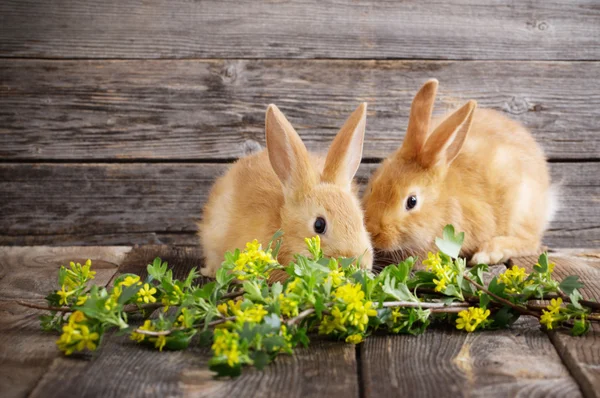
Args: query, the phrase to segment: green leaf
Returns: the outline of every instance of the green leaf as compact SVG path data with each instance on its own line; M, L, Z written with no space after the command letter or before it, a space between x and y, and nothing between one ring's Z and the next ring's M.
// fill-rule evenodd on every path
M220 362L217 358L212 358L209 362L209 369L217 373L216 377L224 377L228 376L233 378L241 375L241 364L237 364L235 367L231 367L226 363Z
M135 284L124 288L123 292L122 292L117 301L119 305L123 305L127 302L134 296L137 294L141 287L142 286L136 286Z
M485 308L487 308L488 304L490 303L491 299L489 295L485 293L482 293L480 297L480 307Z
M504 293L506 286L504 283L498 283L497 277L495 276L491 281L488 286L488 290L492 293L503 298L504 298L505 294Z
M254 365L258 370L262 370L270 361L270 356L264 351L255 351L251 356L252 360L253 358Z
M533 270L538 273L545 273L547 272L549 268L548 257L547 253L544 252L539 256L537 264L533 267Z
M243 286L245 292L244 297L252 301L264 302L264 298L262 294L260 286L256 282L252 281L244 281Z
M265 316L264 319L265 324L278 331L280 329L281 325L281 321L279 317L275 314L272 313Z
M586 320L583 318L575 320L573 328L571 330L572 335L575 336L580 336L585 334L589 331L590 327L590 323Z
M580 282L579 281L579 276L577 275L573 275L565 277L562 282L559 285L560 290L564 292L565 294L570 295L577 289L583 288L584 284Z
M163 262L159 257L156 257L152 264L148 264L147 269L148 274L151 280L160 280L166 275L168 265L167 262Z
M464 232L456 234L454 228L450 223L444 227L443 234L443 238L436 238L435 242L440 251L449 256L453 258L458 258L462 244L464 240Z

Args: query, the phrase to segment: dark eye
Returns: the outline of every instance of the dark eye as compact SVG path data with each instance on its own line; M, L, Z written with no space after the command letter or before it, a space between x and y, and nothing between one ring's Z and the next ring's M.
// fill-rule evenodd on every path
M327 224L326 223L325 219L321 217L319 217L315 220L314 227L314 231L319 234L321 234L325 233Z
M409 210L413 209L417 204L417 199L416 195L412 195L408 197L406 203L406 209Z

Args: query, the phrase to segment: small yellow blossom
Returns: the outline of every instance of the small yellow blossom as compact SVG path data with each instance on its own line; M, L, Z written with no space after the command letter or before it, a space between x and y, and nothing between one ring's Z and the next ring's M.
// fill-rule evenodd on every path
M240 363L239 340L239 335L235 332L230 332L226 329L216 329L214 335L214 342L211 348L214 352L216 356L225 356L227 360L228 365L232 367Z
M553 329L554 324L559 320L556 316L555 318L556 313L551 311L542 310L542 315L540 319L540 323L546 327L549 330Z
M120 285L127 287L134 285L140 285L143 283L140 281L140 277L136 275L135 276L127 275L124 280L120 282Z
M460 311L457 318L456 323L456 329L464 329L468 332L474 332L480 324L487 319L490 314L490 310L484 310L481 308L475 307L471 307L466 310Z
M298 315L299 311L299 302L288 297L284 296L284 294L280 294L279 296L280 308L281 314L287 317L294 317Z
M67 305L68 303L67 298L71 295L75 293L75 291L66 291L65 286L66 285L62 285L61 290L57 291L57 293L60 297L59 304L62 305Z
M360 334L354 334L349 336L344 340L348 343L354 344L358 344L363 341L363 336Z
M139 343L140 342L145 341L143 340L147 337L144 334L133 331L130 336L130 339L135 341ZM138 329L142 330L153 331L154 329L153 325L151 320L145 320L144 324L140 327Z
M159 335L161 336L157 336L155 343L155 347L159 349L161 352L166 343L166 336L164 335Z
M79 296L76 303L77 306L81 306L84 305L88 298L88 296L86 295L81 295L83 296Z
M330 272L328 278L331 282L333 287L335 288L339 286L344 282L345 276L344 272L342 271L338 268L331 271Z
M437 292L442 292L446 287L446 282L447 282L445 278L440 279L442 280L434 279L433 280L434 284L436 285L435 290Z
M397 323L399 319L403 318L404 316L401 311L400 308L393 308L391 314L392 322L395 323Z
M517 265L512 266L514 267L508 269L502 274L498 275L498 282L505 284L505 292L510 294L521 293L524 288L534 282L530 281L526 282L526 279L530 276L526 272L525 268L518 267Z
M81 333L72 337L76 340L79 340L77 346L77 351L81 351L85 348L91 351L95 350L97 346L95 342L99 339L99 334L95 332L90 333L88 326L84 325L80 325L80 329Z
M228 314L228 306L226 303L222 303L222 304L217 305L217 309L223 316L227 316Z
M560 298L556 298L558 299L553 299L551 300L551 304L548 305L547 308L550 312L551 313L555 314L560 312L561 306L563 302L564 301Z
M147 283L145 283L138 293L138 296L137 301L139 302L143 302L147 304L156 302L156 298L153 295L157 292L156 288L152 287Z
M248 242L244 251L239 254L238 258L235 262L235 266L233 271L237 279L244 280L252 276L259 277L268 277L268 265L275 262L270 251L264 251L258 241L256 239L251 242Z
M425 265L427 270L431 271L435 271L441 267L442 267L441 260L441 259L438 252L434 254L430 252L428 252L428 259L421 262Z

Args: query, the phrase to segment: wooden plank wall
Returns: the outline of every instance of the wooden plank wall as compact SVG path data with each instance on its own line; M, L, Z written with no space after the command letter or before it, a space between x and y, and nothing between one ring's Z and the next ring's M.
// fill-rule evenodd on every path
M73 1L7 0L0 2L0 244L107 245L148 243L197 244L194 233L209 186L233 159L260 149L264 144L264 112L268 103L278 103L311 149L326 147L343 121L360 101L369 101L368 129L360 180L364 182L376 163L400 145L412 95L427 78L436 77L441 83L436 110L441 113L473 98L482 106L501 110L529 127L548 154L554 180L561 184L561 208L544 241L550 246L589 247L600 245L600 8L596 0L495 1L453 0L433 3L416 0L394 1L287 1L223 0Z

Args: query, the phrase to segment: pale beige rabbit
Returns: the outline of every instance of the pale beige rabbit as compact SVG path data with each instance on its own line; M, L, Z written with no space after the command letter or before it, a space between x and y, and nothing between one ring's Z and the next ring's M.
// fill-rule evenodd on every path
M406 136L401 147L381 164L371 178L363 198L367 228L371 235L375 249L404 255L415 254L423 256L425 252L435 250L434 241L446 224L453 224L456 230L466 232L461 255L471 257L471 263L500 263L512 256L537 254L540 249L541 239L554 208L554 194L551 188L547 163L542 150L531 135L523 126L492 110L476 109L476 102L472 100L448 116L430 122L438 85L437 80L430 80L422 87L413 100Z
M215 183L205 206L203 220L200 224L200 234L207 266L201 270L204 275L214 276L223 261L225 252L244 247L246 242L256 239L265 246L279 228L284 232L282 246L278 256L279 262L286 265L292 260L295 253L308 254L304 238L319 235L324 255L334 257L361 257L361 266L370 269L372 265L372 247L363 222L363 214L352 181L361 161L366 121L366 104L362 103L352 114L336 136L325 158L310 154L295 130L275 105L269 105L266 114L266 150L239 160Z

